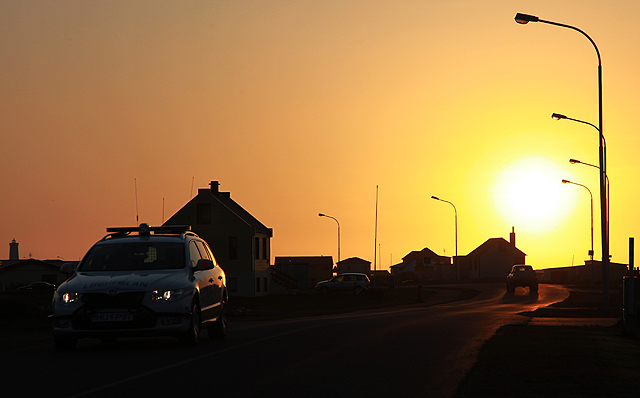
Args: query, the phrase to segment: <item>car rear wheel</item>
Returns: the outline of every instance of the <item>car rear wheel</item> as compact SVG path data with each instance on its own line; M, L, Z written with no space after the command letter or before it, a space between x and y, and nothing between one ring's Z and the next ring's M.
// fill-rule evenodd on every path
M226 301L223 301L222 304L221 312L214 326L213 326L207 331L209 338L216 339L221 339L226 336L227 328L227 305Z

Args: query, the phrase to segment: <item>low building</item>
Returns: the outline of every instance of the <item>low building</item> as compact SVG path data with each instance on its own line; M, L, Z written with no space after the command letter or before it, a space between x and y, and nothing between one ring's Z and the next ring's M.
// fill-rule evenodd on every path
M601 261L591 260L587 260L584 265L549 268L538 270L543 274L539 278L539 282L556 283L581 284L602 284L602 265ZM628 264L610 263L609 272L609 279L612 285L621 285L623 277L628 274Z
M69 275L60 272L60 267L65 262L58 260L39 260L31 258L30 259L12 260L4 260L0 261L0 291L16 289L18 287L27 285L34 282L46 282L58 286L67 279Z

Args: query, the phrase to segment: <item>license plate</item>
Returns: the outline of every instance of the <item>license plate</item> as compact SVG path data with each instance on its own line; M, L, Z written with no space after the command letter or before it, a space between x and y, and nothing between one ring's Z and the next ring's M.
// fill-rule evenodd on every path
M97 313L91 315L92 322L114 322L133 321L133 313Z

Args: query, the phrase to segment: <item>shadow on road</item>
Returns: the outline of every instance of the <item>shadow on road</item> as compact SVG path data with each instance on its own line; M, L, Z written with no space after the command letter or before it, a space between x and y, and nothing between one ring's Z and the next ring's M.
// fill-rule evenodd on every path
M522 303L534 303L538 301L539 296L538 292L534 292L528 291L528 293L521 290L516 290L516 292L506 292L503 296L501 300L503 304ZM519 292L523 292L519 294Z

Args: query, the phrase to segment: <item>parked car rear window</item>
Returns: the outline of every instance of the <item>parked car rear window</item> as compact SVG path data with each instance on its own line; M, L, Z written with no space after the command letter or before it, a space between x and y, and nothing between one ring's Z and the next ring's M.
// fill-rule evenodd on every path
M182 243L153 242L112 244L95 246L80 267L81 272L127 271L146 270L181 269L185 266L184 257L184 247Z

